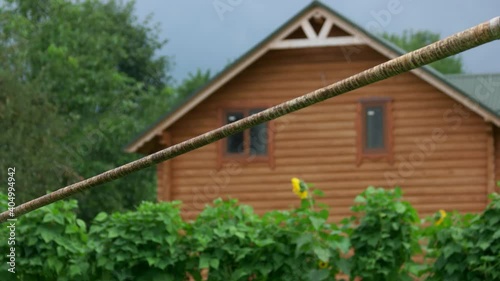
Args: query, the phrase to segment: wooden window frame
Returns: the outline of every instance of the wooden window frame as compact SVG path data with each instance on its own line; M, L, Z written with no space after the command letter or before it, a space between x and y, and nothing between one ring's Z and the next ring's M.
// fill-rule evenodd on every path
M356 121L357 143L357 163L358 167L362 163L363 159L385 160L392 164L393 162L393 133L392 104L393 100L389 97L373 97L367 98L360 99L357 105L357 117ZM377 149L367 150L365 149L366 139L366 120L364 114L367 107L371 107L373 106L382 106L384 113L384 149Z
M244 132L244 153L237 155L231 155L226 153L227 142L227 138L218 141L217 150L217 164L218 170L222 168L224 164L237 162L242 165L246 165L252 163L267 163L271 169L275 169L274 146L274 138L275 132L273 120L267 122L267 155L250 155L250 129L246 129ZM259 103L247 102L241 101L243 102L227 102L222 104L218 109L218 124L222 126L226 125L226 114L229 112L236 112L240 111L244 113L244 118L249 116L250 110L257 109L266 109L270 107L270 105Z

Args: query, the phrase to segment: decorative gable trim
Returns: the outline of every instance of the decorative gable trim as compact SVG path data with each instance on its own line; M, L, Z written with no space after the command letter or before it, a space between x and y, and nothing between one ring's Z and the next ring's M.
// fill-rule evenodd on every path
M340 20L330 14L320 10L315 10L305 17L291 26L294 31L291 33L283 36L270 45L270 49L282 49L299 48L318 47L341 46L365 44L364 40L357 36L349 34L337 26ZM341 32L334 33L336 28Z

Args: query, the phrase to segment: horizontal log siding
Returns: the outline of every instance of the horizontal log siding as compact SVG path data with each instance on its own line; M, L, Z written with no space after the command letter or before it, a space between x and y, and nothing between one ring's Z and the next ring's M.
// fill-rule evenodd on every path
M258 213L276 209L285 209L300 204L291 191L290 178L298 177L314 184L325 192L326 197L320 200L333 208L333 219L339 219L350 214L349 208L353 202L354 197L370 185L387 187L402 186L406 199L412 203L422 215L428 215L440 209L455 210L466 212L480 211L485 206L487 181L487 126L483 120L438 90L411 74L404 74L355 91L278 119L275 124L275 169L271 169L267 163L246 163L217 170L217 145L213 144L174 159L171 164L172 199L184 200L184 215L192 219L205 204L220 196L237 198L243 203L252 205ZM347 60L343 53L350 53L343 48L317 48L271 51L174 124L170 129L173 143L177 143L218 127L217 108L226 101L236 101L269 104L277 104L352 75L386 60L383 56L366 47L356 47L359 52L355 53ZM360 166L356 166L356 104L359 98L370 96L388 96L393 98L393 116L394 164L390 165L387 161L364 159ZM434 129L444 134L446 140L431 144L434 150L424 155L416 143L432 139ZM409 156L425 155L420 164L413 167L409 166Z

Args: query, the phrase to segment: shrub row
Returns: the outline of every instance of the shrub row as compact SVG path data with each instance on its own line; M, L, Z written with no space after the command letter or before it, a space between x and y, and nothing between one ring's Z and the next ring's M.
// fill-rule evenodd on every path
M401 191L370 187L356 198L352 209L356 215L337 224L328 223L329 212L325 205L315 203L313 198L322 194L302 183L295 191L301 199L301 206L295 210L269 212L262 216L255 214L250 206L238 204L236 200L216 200L204 209L194 222L185 222L180 215L180 202L158 203L143 202L135 211L111 214L101 213L95 217L88 230L84 222L75 217L76 201L72 200L55 203L19 218L16 224L16 274L8 273L12 280L188 280L202 280L202 274L210 280L333 280L341 275L352 280L358 277L364 280L411 280L416 277L428 280L500 280L500 197L492 194L492 202L483 213L475 215L446 214L443 210L433 218L421 221L412 205L401 200ZM11 246L7 245L8 228L2 226L0 250L4 257ZM416 255L424 255L425 263L416 263L411 259ZM0 195L0 206L6 210L7 197ZM3 261L1 270L5 273L9 265Z

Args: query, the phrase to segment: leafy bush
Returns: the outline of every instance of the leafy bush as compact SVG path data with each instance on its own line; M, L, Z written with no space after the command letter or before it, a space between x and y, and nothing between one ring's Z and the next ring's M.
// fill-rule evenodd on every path
M326 223L328 216L328 211L324 209L317 211L312 210L311 206L312 200L303 199L301 208L291 211L277 211L268 213L262 217L257 216L249 206L238 205L236 200L225 201L219 200L214 201L214 207L209 206L201 213L193 225L192 245L195 245L199 265L198 269L209 268L208 280L333 280L341 265L339 249L345 252L349 249L348 239L342 236L336 226ZM195 276L196 280L200 280L200 276Z
M59 202L22 216L16 223L16 280L99 280L108 281L145 280L187 280L189 276L195 280L225 281L270 280L333 280L343 274L354 280L407 280L414 275L426 280L500 280L500 196L492 195L493 201L482 214L462 216L441 211L430 226L418 227L418 215L409 203L401 201L401 189L387 190L370 187L355 199L354 216L337 224L328 223L329 213L327 206L315 203L314 197L323 195L320 191L298 179L293 179L292 190L302 202L299 208L287 211L273 211L260 216L254 213L253 209L234 200L225 201L218 199L210 206L206 207L194 222L185 222L180 215L180 202L143 203L134 211L109 215L102 213L95 217L88 233L84 223L76 218L74 211L77 205L75 200ZM419 244L425 244L426 265L416 265L411 258L420 252ZM7 197L1 194L0 205L6 209ZM7 242L8 228L2 227L0 233ZM9 253L6 242L0 245L1 252ZM7 271L5 262L1 269Z
M415 233L417 229L416 224L419 220L416 210L409 203L400 201L402 193L400 189L389 191L379 188L370 187L355 199L356 205L352 207L353 211L362 215L359 225L354 230L350 238L355 253L352 259L351 277L359 276L364 280L411 280L409 273L409 268L403 265L412 265L411 258L419 249Z
M282 237L279 241L284 245L291 244L294 250L294 254L289 256L285 264L288 265L290 270L276 275L276 279L280 276L295 277L295 280L334 280L338 272L348 272L348 265L346 260L341 258L341 253L345 254L349 251L350 245L348 237L344 234L344 228L333 224L327 223L329 216L329 211L325 205L317 204L311 195L301 201L301 207L288 212L271 212L265 215L264 219L270 221L271 225L277 226L277 234L280 231L286 231L287 235ZM317 196L323 196L322 192L317 189L307 194L313 194ZM304 198L303 194L297 193L298 198ZM307 190L312 186L308 185ZM319 207L318 211L315 208Z
M187 225L181 218L179 208L181 202L159 203L143 202L136 210L123 213L115 213L109 216L105 213L98 214L94 220L89 235L90 239L91 259L95 261L93 269L94 280L117 280L121 281L132 280L152 280L156 278L163 280L183 280L186 274L186 264L188 260L188 246L183 241Z
M431 226L426 229L425 235L430 238L427 257L433 265L428 269L429 277L426 279L430 281L439 280L500 280L500 196L494 193L491 197L492 201L483 213L479 215L470 215L462 216L455 214L446 218L442 223Z
M10 230L5 226L0 227L1 240L0 249L1 254L10 253L9 248L13 246L16 248L15 271L16 280L31 281L40 281L88 280L89 263L87 259L87 240L86 226L83 221L76 218L75 211L77 204L76 199L66 201L60 201L23 216L15 221L15 245L10 245L6 243ZM0 193L0 206L3 210L7 210L7 196ZM8 275L15 276L7 271L7 263L1 262L2 276Z

